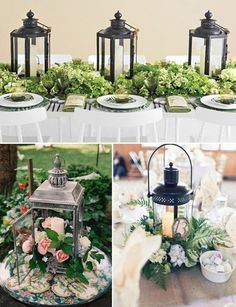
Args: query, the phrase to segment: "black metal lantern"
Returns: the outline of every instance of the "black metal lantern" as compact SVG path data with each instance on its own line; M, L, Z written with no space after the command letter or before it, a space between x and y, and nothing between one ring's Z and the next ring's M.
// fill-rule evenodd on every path
M59 154L57 154L53 162L53 169L48 172L48 180L44 181L34 192L28 201L30 206L28 212L23 215L14 222L13 228L16 262L18 281L20 284L24 278L24 274L20 274L20 267L24 260L27 254L22 253L22 240L24 243L24 234L26 238L31 235L34 245L37 243L37 238L40 233L42 234L45 229L44 223L51 223L50 228L55 231L61 236L65 235L66 230L70 232L73 239L73 255L76 257L79 253L79 236L81 236L83 231L83 200L84 188L79 183L73 182L67 180L67 173L61 166L61 160ZM62 273L66 270L58 265L57 272ZM32 250L34 255L35 246ZM50 265L47 269L50 270ZM26 275L29 273L25 271Z
M216 20L212 19L212 14L209 10L205 15L205 19L201 19L201 26L195 29L189 31L189 45L188 64L194 67L199 65L200 73L205 74L210 76L216 72L217 70L221 70L225 68L227 57L227 36L229 32L228 29L224 28L216 23Z
M23 26L16 30L14 30L10 33L11 47L11 70L17 74L22 76L29 77L40 75L42 73L47 71L50 66L50 37L51 29L44 25L39 22L38 19L34 18L34 13L30 10L27 14L27 18L23 19ZM40 58L43 57L42 63L40 66ZM19 61L19 57L23 57L20 62Z
M97 69L104 77L112 82L114 82L120 74L129 73L128 77L133 77L133 71L134 63L137 62L137 29L127 24L125 20L121 19L122 15L119 11L114 15L116 18L111 20L111 26L97 33Z
M180 146L176 144L164 144L155 149L150 158L148 164L148 197L152 199L153 203L153 212L154 224L155 226L162 225L162 232L164 236L171 237L175 235L182 237L186 236L188 233L190 228L189 225L191 220L192 214L192 197L193 193L192 188L192 163L190 158L188 154L185 149ZM165 158L164 161L164 183L158 183L156 187L151 191L149 173L150 163L155 153L160 149L168 145L172 146L176 146L185 152L189 161L190 165L190 186L185 184L179 183L179 170L173 166L173 163L171 162L168 167L165 167Z

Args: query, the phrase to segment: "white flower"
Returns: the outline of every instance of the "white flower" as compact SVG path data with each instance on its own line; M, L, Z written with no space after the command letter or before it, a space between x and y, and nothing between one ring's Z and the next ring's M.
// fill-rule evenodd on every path
M91 227L87 226L86 225L86 229L87 233L90 233L91 229Z
M168 254L170 257L171 258L170 261L173 265L175 268L175 266L179 266L180 267L181 265L186 263L187 259L185 255L185 252L182 246L178 244L176 244L171 246L170 251Z
M159 249L159 250L153 253L149 259L152 263L160 263L161 265L162 261L166 258L166 251L162 249Z
M47 257L43 257L42 259L45 263L46 261L47 263L48 259Z
M222 70L220 77L223 81L229 81L233 82L236 81L236 68L230 68Z
M35 230L35 243L37 244L42 240L45 238L47 238L47 235L45 231L41 231L43 232Z
M84 237L80 237L79 241L82 247L82 248L87 249L91 246L91 242L85 235Z
M66 232L65 237L73 237L73 234L71 233L67 233Z

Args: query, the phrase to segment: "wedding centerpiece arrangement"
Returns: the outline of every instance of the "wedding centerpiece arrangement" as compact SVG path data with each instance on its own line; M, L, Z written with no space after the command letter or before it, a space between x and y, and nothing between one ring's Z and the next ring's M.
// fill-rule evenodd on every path
M13 223L14 245L14 251L10 251L4 262L6 266L6 273L8 277L2 286L11 296L25 303L35 303L39 305L78 305L95 299L105 293L111 282L111 264L106 254L99 249L92 246L89 236L89 232L83 226L83 199L84 189L79 183L67 181L66 171L61 166L60 156L56 155L53 163L54 167L49 172L48 180L44 181L34 192L28 201L29 209Z
M225 254L227 244L230 240L227 232L223 229L212 226L207 219L201 218L197 219L193 217L192 212L193 193L192 190L192 162L187 152L180 146L176 144L162 144L152 154L148 163L148 199L144 198L133 201L132 202L146 207L148 214L130 227L131 233L140 225L145 231L147 236L153 236L159 234L162 236L162 243L160 249L153 253L143 268L143 273L146 278L150 279L159 284L162 288L166 289L166 281L168 274L177 269L187 269L196 266L199 262L201 257L208 251L218 249L215 256L209 259L204 256L202 264L201 262L203 275L212 280L210 275L205 273L205 269L211 269L210 273L216 275L213 280L217 280L217 274L225 274L227 278L220 277L219 282L224 282L229 279L235 267L235 263L229 256ZM179 147L186 155L190 164L190 186L178 182L179 174L179 170L170 163L169 167L165 167L165 152L164 155L164 183L158 183L153 189L150 184L149 171L152 159L157 150L172 146ZM226 247L222 253L217 244L221 244Z

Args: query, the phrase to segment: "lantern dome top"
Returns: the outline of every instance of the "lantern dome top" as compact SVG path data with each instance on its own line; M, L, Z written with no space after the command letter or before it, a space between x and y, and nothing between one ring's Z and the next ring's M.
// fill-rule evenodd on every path
M172 186L176 186L178 184L179 176L179 171L178 169L173 167L173 163L171 161L169 164L169 167L166 167L164 170L164 179L165 185Z
M34 18L34 14L31 9L30 11L27 12L26 17L28 18L24 18L23 21L23 26L18 29L11 32L11 35L17 37L24 37L22 38L29 37L43 37L49 35L47 34L51 32L51 29L48 27L39 22L37 18Z
M228 34L229 32L229 30L217 24L215 19L212 18L213 16L212 12L209 9L205 14L205 18L201 19L201 26L192 31L194 36L195 35L200 37L217 36L224 36Z
M63 187L66 185L67 181L67 171L63 169L62 170L61 164L62 166L60 155L58 154L56 154L54 159L53 162L53 169L49 170L48 173L49 175L48 180L52 187L58 188Z
M99 35L106 38L129 38L136 34L137 31L138 30L133 27L129 25L127 25L126 20L122 19L122 13L118 10L114 15L115 18L110 20L111 24L110 27L109 27L98 32Z
M192 191L187 185L183 184L178 184L179 178L179 171L178 169L173 167L173 163L171 161L168 168L167 166L164 170L164 183L159 183L155 189L153 191L152 195L151 195L154 202L162 205L175 206L181 205L186 203L189 202L189 201L191 197Z

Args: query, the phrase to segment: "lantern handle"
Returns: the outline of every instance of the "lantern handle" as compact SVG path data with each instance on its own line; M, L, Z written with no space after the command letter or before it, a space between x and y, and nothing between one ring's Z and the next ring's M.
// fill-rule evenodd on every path
M226 33L227 34L231 33L230 32L227 28L225 28L222 26L216 23L215 25L220 29Z
M148 195L146 195L150 198L152 196L150 192L150 178L149 174L150 166L151 161L155 153L160 149L166 146L175 146L181 149L186 155L189 161L190 165L190 186L192 190L193 184L193 171L192 162L189 155L185 149L181 146L177 144L173 143L166 143L159 146L154 150L149 159L148 164L147 173L148 171Z
M125 22L125 26L126 25L131 29L136 30L134 31L139 32L140 30L140 29L130 25L131 24L129 24Z

